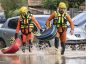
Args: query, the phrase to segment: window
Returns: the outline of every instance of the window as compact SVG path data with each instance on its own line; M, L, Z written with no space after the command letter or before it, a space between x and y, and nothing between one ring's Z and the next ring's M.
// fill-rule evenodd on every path
M0 23L4 23L6 20L4 16L0 16Z
M39 22L41 26L45 26L46 20L49 18L47 17L36 17L37 21ZM51 22L52 24L52 19Z
M18 20L18 18L14 18L16 19L11 19L8 24L8 27L14 29L16 29Z
M43 25L44 26L48 17L36 17L37 21L39 22L41 26Z
M85 27L86 29L86 24Z

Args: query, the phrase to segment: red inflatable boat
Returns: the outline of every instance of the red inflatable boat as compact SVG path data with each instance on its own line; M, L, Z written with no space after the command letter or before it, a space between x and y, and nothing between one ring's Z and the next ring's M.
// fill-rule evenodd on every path
M19 49L21 45L21 41L18 37L12 44L10 47L3 48L1 51L4 53L16 53Z

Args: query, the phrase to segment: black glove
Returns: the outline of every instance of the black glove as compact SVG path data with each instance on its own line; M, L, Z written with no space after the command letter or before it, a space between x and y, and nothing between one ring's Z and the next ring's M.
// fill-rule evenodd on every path
M53 25L57 25L57 23L58 19L56 18L54 18L53 21Z
M15 39L18 38L18 33L15 33Z

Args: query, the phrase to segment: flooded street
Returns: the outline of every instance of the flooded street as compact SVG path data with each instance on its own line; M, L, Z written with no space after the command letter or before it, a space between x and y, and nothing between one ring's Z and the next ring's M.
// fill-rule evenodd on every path
M57 50L53 50L52 52L52 48L49 49L43 50L39 50L33 49L32 52L29 53L29 52L27 49L25 53L24 53L20 50L15 54L6 54L0 53L0 64L86 64L86 53L85 55L86 51L68 51L67 49L64 55L65 56L61 56L59 51L58 49L56 53L55 51Z
M69 58L71 59L66 59L66 63L64 64L86 64L86 58Z

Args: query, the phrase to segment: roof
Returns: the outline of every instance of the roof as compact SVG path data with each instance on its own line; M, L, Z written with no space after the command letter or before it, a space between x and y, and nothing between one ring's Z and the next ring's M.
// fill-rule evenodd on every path
M39 17L49 17L51 15L34 15L32 16ZM19 16L15 16L15 17L8 18L8 19L12 19L19 18Z
M81 13L76 16L72 19L74 23L74 25L81 25L85 23L86 21L86 12L85 11Z
M40 24L41 26L45 26L45 23L48 18L50 15L33 15ZM19 18L19 16L15 16L15 17L8 18L7 21L12 20L10 19L14 19L17 18L15 19Z

